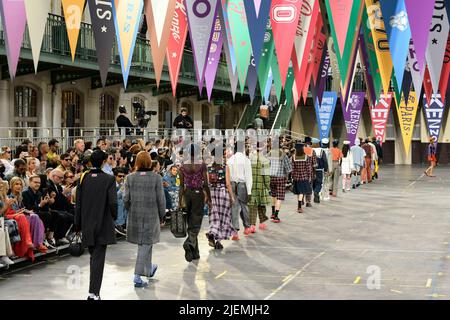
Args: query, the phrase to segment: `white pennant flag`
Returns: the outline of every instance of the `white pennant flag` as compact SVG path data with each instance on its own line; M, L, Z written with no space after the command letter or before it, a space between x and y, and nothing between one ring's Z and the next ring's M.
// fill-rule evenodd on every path
M38 1L34 0L25 0L24 2L26 11L27 21L29 33L35 72L37 72L39 60L43 37L45 31L45 27L47 23L48 13L50 12L51 0L42 0Z
M422 83L424 75L424 71L422 74L420 71L420 67L417 58L414 46L412 40L410 40L408 56L407 63L407 67L411 73L412 78L414 86L414 91L421 93L420 92L422 87Z
M426 52L426 58L434 93L438 92L440 77L442 69L444 56L447 44L447 40L449 31L449 23L445 6L443 1L436 1L430 29L429 40L428 46Z

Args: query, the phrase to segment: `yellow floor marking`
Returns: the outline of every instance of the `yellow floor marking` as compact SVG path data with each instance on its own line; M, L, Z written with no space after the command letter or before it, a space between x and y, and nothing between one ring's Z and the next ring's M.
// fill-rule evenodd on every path
M292 276L292 274L289 275L284 278L283 278L282 282L284 282L291 278Z
M359 276L357 277L356 278L353 283L354 284L359 284L361 279L361 277Z
M433 280L429 278L426 283L426 288L431 288L432 281Z
M434 293L430 295L429 294L425 296L436 298L442 297L446 297L446 295Z
M392 292L401 294L404 292L396 290L392 289L389 290Z
M227 272L227 270L224 271L224 272L215 277L215 279L218 279L225 275Z

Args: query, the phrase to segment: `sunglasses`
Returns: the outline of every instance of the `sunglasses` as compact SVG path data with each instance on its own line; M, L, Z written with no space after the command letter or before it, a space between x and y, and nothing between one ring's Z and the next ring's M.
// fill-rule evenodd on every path
M69 158L67 159L62 159L65 161L71 161L71 159Z
M118 178L124 178L126 176L122 175L118 175Z

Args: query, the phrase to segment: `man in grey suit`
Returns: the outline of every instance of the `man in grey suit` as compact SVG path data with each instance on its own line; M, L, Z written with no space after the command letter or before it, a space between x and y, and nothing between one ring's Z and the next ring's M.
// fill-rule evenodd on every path
M82 244L88 247L91 256L90 261L90 276L89 295L88 300L100 300L100 292L103 275L106 252L107 245L116 244L114 222L117 218L117 202L116 183L114 177L103 172L101 168L105 163L108 155L102 150L95 150L91 155L90 160L93 168L82 176L76 190L75 230L82 233Z

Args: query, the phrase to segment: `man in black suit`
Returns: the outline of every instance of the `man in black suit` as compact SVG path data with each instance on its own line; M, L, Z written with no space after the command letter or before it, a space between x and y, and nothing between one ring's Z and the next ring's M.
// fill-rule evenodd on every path
M82 176L78 185L76 193L75 224L75 230L82 233L82 241L83 245L88 247L91 256L90 263L90 278L89 295L88 300L100 300L100 292L103 274L107 245L115 244L116 242L114 221L117 219L117 199L116 184L114 176L109 175L103 172L101 168L105 163L107 158L107 154L100 150L96 150L91 155L90 160L93 167Z
M72 191L70 190L63 191L62 184L64 177L64 172L58 169L54 169L50 174L50 178L47 185L48 189L48 193L50 197L54 199L54 203L50 204L50 208L51 214L57 215L58 224L55 228L55 238L57 241L57 245L64 245L69 243L65 236L67 232L72 225L74 221L74 207L72 203L68 200L69 194Z

